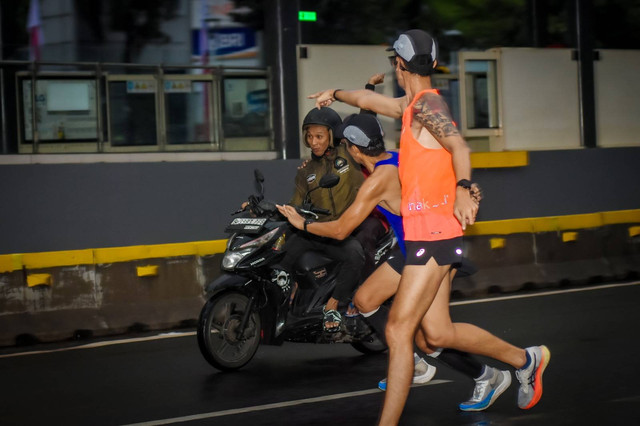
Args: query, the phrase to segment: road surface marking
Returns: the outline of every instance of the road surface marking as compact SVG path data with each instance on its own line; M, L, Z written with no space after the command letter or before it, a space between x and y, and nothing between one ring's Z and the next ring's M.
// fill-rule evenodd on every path
M162 419L126 425L127 426L141 426L164 425L182 422L197 421L205 419L268 410L321 402L367 395L381 392L378 388L316 397L283 402L218 411L185 416L166 419ZM450 380L433 380L426 384L414 385L411 387L438 385L453 382Z

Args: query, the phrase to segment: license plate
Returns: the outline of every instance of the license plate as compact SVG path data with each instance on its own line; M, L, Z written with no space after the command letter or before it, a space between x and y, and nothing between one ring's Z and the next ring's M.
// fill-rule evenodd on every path
M256 233L260 231L268 219L264 218L235 218L226 228L225 232L236 232L240 231L248 233Z

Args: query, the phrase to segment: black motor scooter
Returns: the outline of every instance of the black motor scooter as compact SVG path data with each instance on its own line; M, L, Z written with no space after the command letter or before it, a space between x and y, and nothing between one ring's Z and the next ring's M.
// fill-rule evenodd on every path
M316 251L304 252L297 261L293 272L285 270L278 264L285 254L287 237L296 231L279 212L274 203L264 199L264 178L257 169L254 174L259 188L259 194L250 196L246 207L232 214L239 215L230 222L225 231L231 233L221 265L223 273L206 287L207 301L200 314L197 332L200 351L209 363L220 370L235 370L247 364L255 355L259 344L281 345L284 341L322 343L348 343L364 354L382 352L387 348L361 317L344 318L341 330L335 333L327 333L322 329L323 307L329 299L336 284L337 262ZM340 178L335 175L328 175L320 179L319 186L306 193L304 205L295 207L303 216L317 218L328 211L314 207L310 201L309 192L335 186ZM393 232L389 231L378 243L375 255L376 264L383 262L396 242Z

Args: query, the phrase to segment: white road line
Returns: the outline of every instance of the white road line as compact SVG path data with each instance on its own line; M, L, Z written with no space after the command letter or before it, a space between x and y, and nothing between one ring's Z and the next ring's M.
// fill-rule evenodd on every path
M382 392L378 389L370 389L366 390L350 392L296 400L262 405L239 408L192 415L144 422L126 425L127 426L142 426L163 425L181 422L186 422L239 414L254 412L314 403L323 402L372 394ZM433 380L426 384L414 385L411 387L438 385L453 382L450 380Z
M5 358L61 352L96 348L120 344L125 344L189 336L194 336L196 332L172 332L147 337L102 341L89 344L57 349L34 351L0 355L0 359ZM568 293L599 290L602 289L631 286L640 284L640 280L634 282L610 284L577 288L532 293L528 294L505 296L499 296L490 298L451 302L450 305L455 306L481 303L498 302L508 300L538 297Z
M516 299L539 297L559 294L580 292L597 290L611 288L631 286L640 284L640 281L635 281L633 282L601 285L570 289L557 290L518 295L496 297L494 298L479 299L464 301L451 302L450 306L465 305L479 303L497 302L502 301Z
M103 341L76 346L64 348L17 353L0 355L0 358L6 358L31 355L70 351L84 349L90 349L114 345L140 342L158 340L180 337L190 336L194 336L197 332L173 332L169 333L164 333L156 335L144 337Z

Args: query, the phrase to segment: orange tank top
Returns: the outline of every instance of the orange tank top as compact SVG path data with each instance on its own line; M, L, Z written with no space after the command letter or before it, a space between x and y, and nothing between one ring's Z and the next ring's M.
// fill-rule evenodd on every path
M462 227L453 214L456 188L456 179L452 163L452 156L445 148L429 149L424 147L415 139L411 130L414 104L424 93L429 92L438 93L433 89L419 92L403 113L399 155L399 172L402 188L402 202L401 209L406 241L432 241L443 240L458 237L463 235Z

